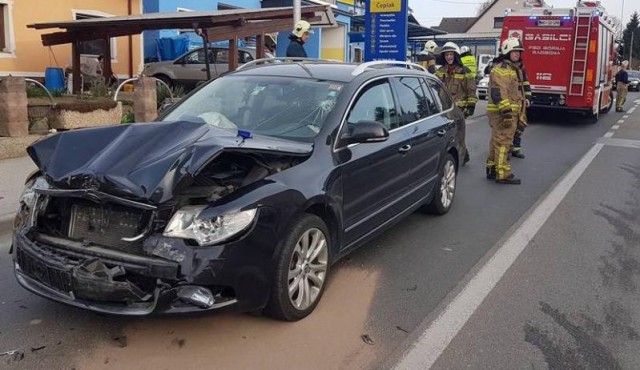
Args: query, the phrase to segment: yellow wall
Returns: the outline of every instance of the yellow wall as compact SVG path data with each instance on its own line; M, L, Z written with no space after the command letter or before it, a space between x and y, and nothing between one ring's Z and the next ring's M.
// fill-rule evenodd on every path
M43 76L46 66L63 67L71 64L71 44L52 46L50 52L48 47L42 46L40 34L62 31L58 29L38 30L27 28L27 24L74 20L72 10L85 11L96 11L116 15L127 15L128 7L128 0L14 0L12 13L15 42L15 57L0 58L0 75L7 75L11 73L18 76L28 75L36 77ZM112 67L115 73L122 75L128 75L128 37L120 37L115 39L117 47L117 61L113 61ZM133 74L137 75L141 60L141 36L135 35L133 39ZM139 14L141 9L141 0L132 0L132 14Z

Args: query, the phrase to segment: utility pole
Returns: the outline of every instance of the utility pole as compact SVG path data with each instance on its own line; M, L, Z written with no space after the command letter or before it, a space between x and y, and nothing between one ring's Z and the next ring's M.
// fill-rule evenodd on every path
M635 31L634 29L631 33L630 50L629 67L630 68L631 68L633 59L633 53L634 35Z
M293 11L294 13L293 20L294 26L301 18L301 0L293 0Z

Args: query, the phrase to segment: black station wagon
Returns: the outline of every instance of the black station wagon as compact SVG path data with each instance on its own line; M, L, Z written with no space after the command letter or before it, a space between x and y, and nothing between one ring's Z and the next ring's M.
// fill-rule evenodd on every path
M332 264L419 208L443 215L451 208L455 196L457 170L465 153L463 116L439 81L416 65L399 62L371 62L358 65L315 60L285 61L255 61L202 86L166 112L159 122L104 127L57 133L34 144L27 151L40 170L28 177L15 222L12 250L18 282L33 293L64 303L104 313L138 315L214 310L227 307L242 311L263 312L279 319L294 321L311 314L321 298Z

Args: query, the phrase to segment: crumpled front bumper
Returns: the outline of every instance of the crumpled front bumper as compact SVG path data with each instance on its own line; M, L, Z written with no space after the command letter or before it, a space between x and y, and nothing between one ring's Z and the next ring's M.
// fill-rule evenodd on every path
M29 239L18 232L14 232L13 239L15 275L20 285L36 294L65 304L103 313L122 315L147 315L152 314L198 312L214 310L233 305L237 302L235 298L216 296L210 292L210 300L202 299L203 287L181 283L167 278L173 276L177 277L179 268L178 264L158 259L141 257L131 261L118 261L113 259L74 255ZM149 284L142 286L127 279L125 275L142 271L154 271L159 277L143 277Z

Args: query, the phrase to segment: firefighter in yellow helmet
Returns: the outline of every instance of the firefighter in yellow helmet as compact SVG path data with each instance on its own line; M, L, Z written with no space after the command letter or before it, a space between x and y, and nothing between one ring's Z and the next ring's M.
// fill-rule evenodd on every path
M510 37L503 42L501 46L502 55L491 70L489 82L489 101L487 107L487 112L492 133L487 162L487 178L502 184L520 184L521 180L512 173L509 158L509 153L519 120L519 116L525 104L525 94L523 84L523 73L519 65L524 49L520 38Z
M438 46L434 41L430 40L425 43L423 50L419 54L417 59L418 63L428 70L431 74L436 72L436 57L435 53Z
M300 20L295 24L291 34L288 38L291 40L287 48L286 53L286 57L296 57L307 58L307 54L303 46L311 34L313 34L310 23L304 20Z
M476 58L471 52L470 48L467 46L462 46L460 49L461 60L464 66L468 68L474 75L475 76L477 76L477 71Z
M473 115L477 104L476 91L476 81L475 76L468 68L464 67L460 59L460 51L458 46L452 42L445 43L440 51L444 65L434 73L443 83L452 96L456 104L462 111L465 118ZM463 164L469 161L469 155L468 150L465 152ZM464 137L462 137L462 146L466 148L464 144Z

